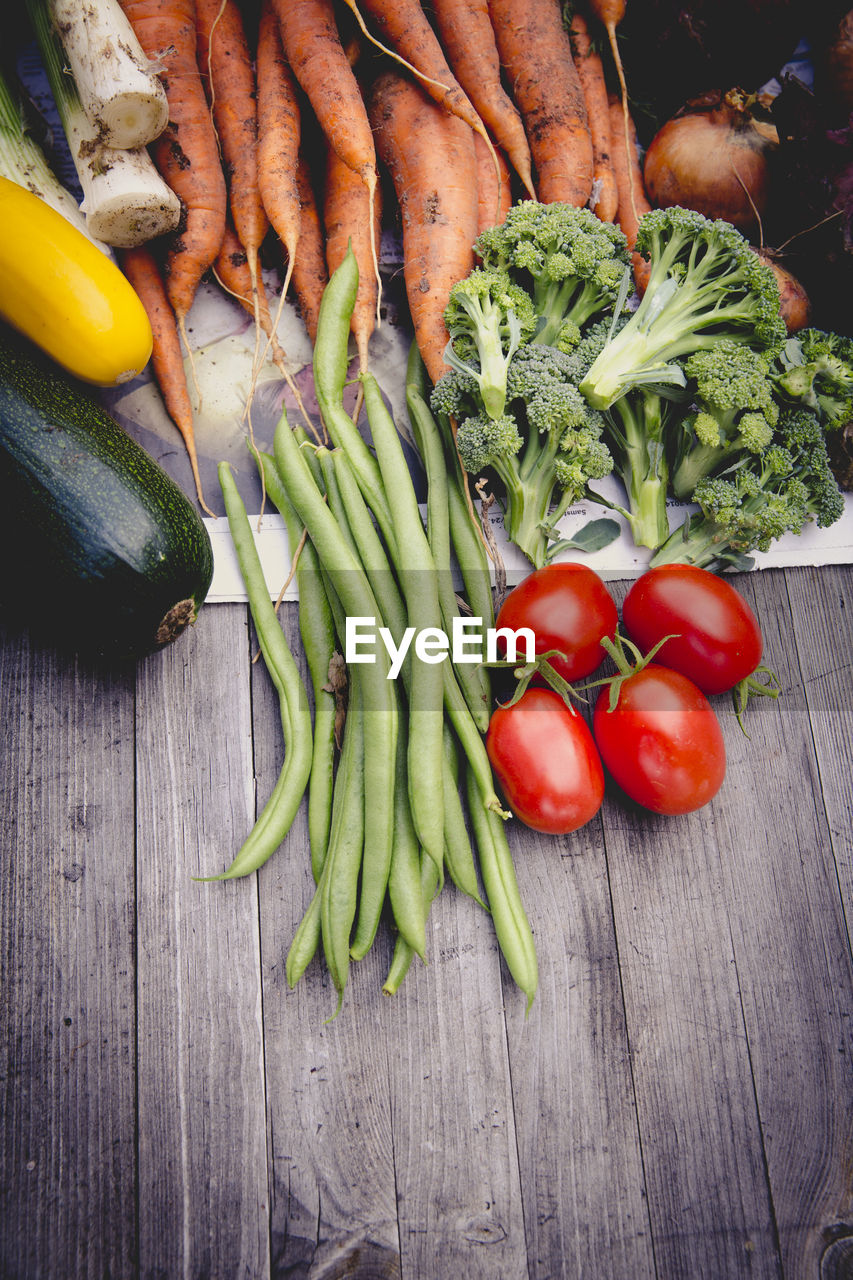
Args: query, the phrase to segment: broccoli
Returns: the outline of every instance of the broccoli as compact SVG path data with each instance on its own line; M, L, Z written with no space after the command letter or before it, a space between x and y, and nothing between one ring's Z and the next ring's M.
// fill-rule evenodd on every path
M455 441L464 470L476 475L489 466L495 473L503 489L504 522L507 536L539 568L549 560L549 542L555 537L554 526L571 505L583 497L589 479L601 478L612 470L613 460L601 437L601 420L588 406L565 371L570 358L556 348L532 343L521 347L508 363L506 413L493 420L484 413L475 379L452 372L439 380L431 395L431 407L436 415L451 415L460 420Z
M498 419L504 414L507 368L514 351L532 336L536 321L530 297L503 272L474 268L467 277L455 284L451 290L444 317L450 338L445 354L445 362L455 369L474 378L479 386L482 404L488 418Z
M811 328L800 331L784 344L778 361L780 370L775 382L782 396L812 409L817 413L825 429L843 428L853 417L853 340L847 337Z
M592 407L605 410L634 387L654 386L656 390L687 385L683 361L696 351L715 348L722 339L776 352L785 340L785 326L781 317L778 288L772 270L753 251L744 237L730 224L720 220L711 221L699 213L676 206L649 211L640 221L635 250L650 261L649 281L635 313L599 354L580 386Z
M781 413L771 445L758 455L743 455L735 465L719 474L701 479L692 496L700 509L657 550L650 563L654 566L669 563L690 563L710 568L746 565L749 551L766 551L773 541L790 532L799 534L810 520L826 528L842 516L844 508L843 498L829 464L825 434L817 415L809 410L795 409Z
M751 347L724 339L713 348L701 350L688 357L683 368L691 386L695 389L694 410L683 418L672 447L672 489L677 498L689 498L699 481L731 464L741 452L760 453L770 444L779 414L779 408L770 371L771 360L767 351L754 351Z
M533 340L569 352L580 338L583 327L593 316L612 310L631 265L625 236L617 226L601 221L592 211L561 202L544 204L529 199L513 205L503 223L482 231L474 246L485 267L505 272L530 294L538 321Z

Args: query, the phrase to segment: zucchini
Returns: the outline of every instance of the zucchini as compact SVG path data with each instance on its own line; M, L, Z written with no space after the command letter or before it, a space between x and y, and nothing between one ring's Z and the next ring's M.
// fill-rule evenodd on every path
M120 658L140 656L172 641L196 618L213 578L212 543L202 520L181 489L84 388L70 379L34 347L0 325L0 531L5 537L0 592L3 604L40 635L57 644Z

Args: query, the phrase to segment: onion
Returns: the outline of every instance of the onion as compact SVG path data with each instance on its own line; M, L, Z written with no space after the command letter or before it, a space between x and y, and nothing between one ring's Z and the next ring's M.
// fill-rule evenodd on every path
M779 143L775 126L756 117L753 110L763 102L737 88L724 93L716 91L685 105L682 111L662 126L647 149L644 165L644 180L648 197L661 208L678 205L698 211L708 217L725 219L747 234L756 229L767 206L769 186L768 155Z
M785 322L787 333L792 334L806 327L811 321L811 305L809 297L803 285L788 271L777 262L773 251L761 248L758 252L760 258L773 270L779 288L781 315Z

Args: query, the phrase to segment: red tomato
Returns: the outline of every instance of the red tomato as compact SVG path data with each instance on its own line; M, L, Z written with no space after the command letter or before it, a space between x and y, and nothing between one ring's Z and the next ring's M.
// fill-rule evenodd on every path
M623 603L623 621L630 638L646 653L660 640L669 634L679 638L666 641L653 660L687 675L705 694L718 694L729 690L756 669L762 657L763 641L758 622L750 606L728 581L702 568L684 565L669 565L649 570L632 585Z
M726 774L725 744L717 718L705 695L685 675L652 662L623 680L615 709L609 710L610 688L605 685L598 697L593 714L593 733L602 758L613 779L632 800L651 811L671 815L688 813L705 805L719 790Z
M497 708L492 715L486 739L489 757L508 803L515 815L529 827L552 834L566 834L588 822L599 811L604 795L604 779L602 765L592 736L585 720L554 691L547 688L529 687L515 705Z
M530 628L536 636L536 653L540 654L556 648L566 655L565 661L555 658L551 664L568 682L580 679L596 670L606 656L600 642L603 636L615 636L618 620L616 607L600 577L587 567L574 563L555 563L534 571L508 594L498 614L496 625L514 630L524 627Z

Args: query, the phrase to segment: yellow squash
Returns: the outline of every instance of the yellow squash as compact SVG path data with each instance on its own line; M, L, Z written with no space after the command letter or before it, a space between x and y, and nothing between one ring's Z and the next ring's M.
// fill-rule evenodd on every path
M143 305L117 265L60 214L28 190L0 176L0 316L46 352L58 364L78 379L100 386L116 386L136 376L146 366L152 351L152 330Z

